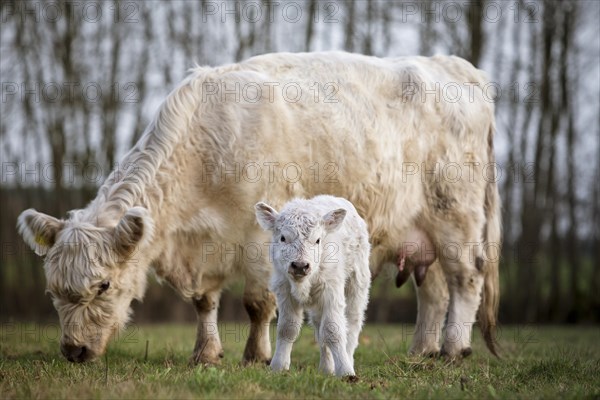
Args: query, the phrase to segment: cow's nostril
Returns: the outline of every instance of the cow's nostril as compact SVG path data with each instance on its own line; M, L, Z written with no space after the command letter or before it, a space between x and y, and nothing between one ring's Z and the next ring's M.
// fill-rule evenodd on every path
M87 347L83 346L78 346L70 344L61 344L61 351L67 360L71 362L81 362L85 360L87 353Z

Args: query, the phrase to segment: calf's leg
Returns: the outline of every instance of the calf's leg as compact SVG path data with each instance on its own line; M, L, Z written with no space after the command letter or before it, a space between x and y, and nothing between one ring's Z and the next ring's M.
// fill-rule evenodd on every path
M323 373L329 375L334 374L335 370L335 366L332 354L326 343L321 339L320 330L321 323L322 317L320 313L313 313L311 316L312 323L315 330L316 340L319 345L320 349L320 361L319 370Z
M277 325L277 336L275 353L270 365L273 371L289 370L291 359L291 353L293 344L299 335L303 320L303 309L286 293L277 293L277 304L279 308L279 315Z
M358 346L359 336L363 326L365 313L368 303L368 298L370 282L370 276L366 275L363 277L359 277L353 282L347 285L345 290L346 300L346 304L345 315L347 323L347 337L346 350L353 370L354 368L354 352Z
M329 296L333 298L324 301L323 315L319 329L320 346L323 345L327 346L331 351L335 367L335 376L355 375L353 366L347 350L347 339L348 331L346 318L344 314L345 304L342 296Z

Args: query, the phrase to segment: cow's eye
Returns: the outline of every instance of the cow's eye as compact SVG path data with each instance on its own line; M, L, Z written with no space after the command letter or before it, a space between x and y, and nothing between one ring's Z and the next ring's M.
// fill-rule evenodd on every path
M316 240L316 244L319 244L320 242L320 238Z
M285 242L286 240L284 236L282 234L280 240L281 242Z
M98 292L98 294L102 294L103 293L107 290L108 290L110 286L110 282L108 281L103 281L100 285Z

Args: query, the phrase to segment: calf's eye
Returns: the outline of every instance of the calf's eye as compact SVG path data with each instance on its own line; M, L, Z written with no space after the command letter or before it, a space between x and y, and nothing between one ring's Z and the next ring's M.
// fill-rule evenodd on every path
M281 242L285 242L285 237L282 235L280 239Z
M319 244L320 242L320 238L316 240L316 244Z
M103 281L100 285L98 292L98 294L102 294L104 292L109 289L110 285L110 282L108 281Z

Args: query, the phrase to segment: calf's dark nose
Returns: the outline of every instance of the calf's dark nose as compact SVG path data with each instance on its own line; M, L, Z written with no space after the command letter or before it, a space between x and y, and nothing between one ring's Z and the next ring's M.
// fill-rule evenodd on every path
M291 264L292 268L296 274L302 274L306 275L310 267L309 263L303 262L292 262Z

